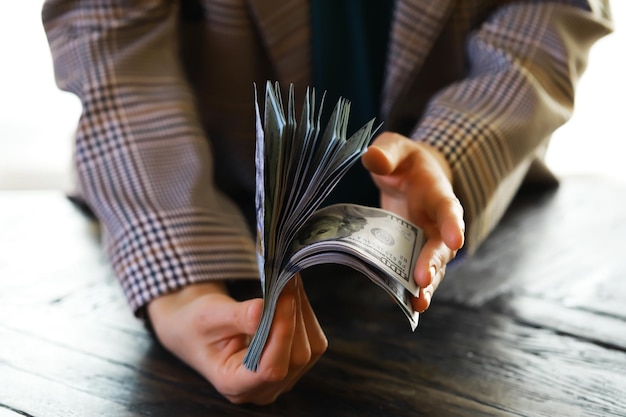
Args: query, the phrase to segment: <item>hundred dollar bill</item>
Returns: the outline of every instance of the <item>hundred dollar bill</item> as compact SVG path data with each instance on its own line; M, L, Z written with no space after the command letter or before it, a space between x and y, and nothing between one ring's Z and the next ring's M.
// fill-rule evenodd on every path
M413 268L424 241L423 232L407 221L385 210L348 204L335 205L316 211L320 205L347 171L365 151L375 131L372 120L348 138L346 134L350 105L347 100L341 99L336 104L324 129L320 125L322 105L316 112L315 90L307 90L299 124L296 123L294 89L289 89L286 109L282 102L280 86L267 82L264 112L261 114L255 92L256 134L256 174L257 256L263 291L264 305L260 323L244 359L244 365L251 370L256 371L269 333L279 295L289 279L304 268L321 263L337 263L349 266L365 275L391 295L403 311L413 329L417 326L418 314L413 310L411 301L419 290L413 278Z
M337 204L316 211L301 229L294 242L290 264L298 264L299 260L320 251L331 252L345 252L355 256L379 269L402 284L412 295L417 296L419 289L413 278L414 266L424 241L423 232L414 225L391 212L381 209L350 204Z
M279 280L288 280L290 276L310 266L323 263L335 263L349 266L365 275L391 295L407 317L414 331L418 323L418 313L413 310L411 300L420 291L413 277L418 254L426 241L422 230L393 213L382 209L349 204L337 204L316 211L307 222L293 243L289 263Z
M389 294L401 308L413 330L417 327L419 315L413 310L411 299L418 294L419 288L413 278L414 267L425 240L423 231L409 222L390 212L382 209L349 204L337 204L317 210L303 226L292 242L288 255L288 262L275 281L277 286L267 293L260 325L250 346L249 354L260 361L262 346L268 337L277 299L284 286L295 274L308 267L320 264L333 263L349 266L365 275Z

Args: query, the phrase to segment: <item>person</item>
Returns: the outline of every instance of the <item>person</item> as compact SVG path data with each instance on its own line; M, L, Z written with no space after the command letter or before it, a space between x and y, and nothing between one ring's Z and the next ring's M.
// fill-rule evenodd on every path
M458 249L470 255L493 229L524 179L552 177L542 161L550 134L572 114L575 84L584 70L592 43L612 30L607 1L546 0L528 1L448 1L406 0L372 2L221 0L185 1L46 0L41 14L51 48L58 87L78 95L83 107L75 141L76 191L102 222L107 253L134 312L149 321L161 343L206 378L231 402L269 403L288 390L309 370L328 345L298 276L283 291L258 373L241 366L250 335L255 332L263 302L259 299L236 301L228 291L227 282L258 277L250 220L254 210L254 136L252 84L278 79L282 85L295 84L297 97L308 84L344 96L355 104L354 114L379 117L385 126L361 160L379 191L381 206L410 220L425 230L427 241L417 263L414 277L421 289L413 303L416 310L424 312ZM352 200L347 192L338 197Z

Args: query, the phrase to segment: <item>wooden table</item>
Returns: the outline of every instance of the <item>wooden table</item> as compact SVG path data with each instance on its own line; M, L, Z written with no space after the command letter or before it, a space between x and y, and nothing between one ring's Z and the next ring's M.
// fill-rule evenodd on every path
M371 281L347 271L325 267L310 270L303 279L330 343L327 353L294 390L269 407L233 406L221 398L211 386L161 348L129 311L99 243L98 226L83 216L63 195L53 192L0 192L0 417L35 416L359 416L626 416L626 185L593 178L570 177L555 191L520 195L500 226L473 258L450 269L446 279L414 334L399 309Z

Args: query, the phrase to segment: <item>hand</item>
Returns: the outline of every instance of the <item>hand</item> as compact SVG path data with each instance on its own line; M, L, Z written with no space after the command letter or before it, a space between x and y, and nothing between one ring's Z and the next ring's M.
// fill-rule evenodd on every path
M424 230L427 240L417 260L414 278L421 289L417 298L413 300L413 307L419 312L423 312L429 307L432 296L443 278L446 264L456 256L456 252L464 245L464 231L463 208L453 192L451 170L443 155L428 145L414 141L396 133L384 132L376 138L362 158L363 164L370 172L381 193L381 207L391 211L411 221Z
M300 377L308 371L327 348L327 340L315 316L304 291L300 276L295 276L287 285L279 298L271 330L257 372L248 371L242 364L249 342L259 323L263 302L260 298L239 302L229 296L223 283L211 282L191 285L179 291L155 299L148 306L148 313L158 338L165 347L205 377L223 395L233 403L246 403L267 404L273 402L280 394L290 390Z

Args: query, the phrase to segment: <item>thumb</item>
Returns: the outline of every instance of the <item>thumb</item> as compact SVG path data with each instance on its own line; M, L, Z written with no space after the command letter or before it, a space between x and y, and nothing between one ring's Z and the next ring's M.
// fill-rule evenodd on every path
M383 132L373 142L362 157L362 163L371 173L379 175L388 175L394 172L400 165L408 153L408 147L412 144L409 140L398 134L390 132Z
M254 334L259 324L263 307L263 300L259 298L255 298L241 302L234 303L233 318L233 322L237 330L244 334Z

